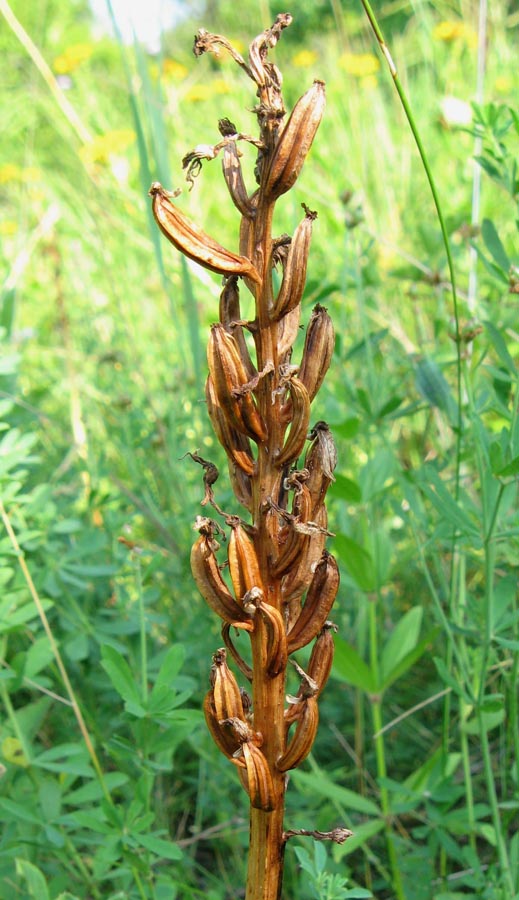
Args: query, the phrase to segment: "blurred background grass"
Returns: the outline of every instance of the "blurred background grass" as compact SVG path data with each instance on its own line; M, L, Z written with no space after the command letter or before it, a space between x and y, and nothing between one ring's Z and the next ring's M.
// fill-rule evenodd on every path
M103 33L83 1L1 2L0 57L3 139L0 145L1 484L2 500L40 592L112 791L112 806L92 786L95 778L69 707L45 692L64 693L53 655L7 535L0 536L2 698L1 753L6 770L0 800L0 896L65 897L240 897L247 831L245 797L233 800L233 773L212 747L198 713L220 631L191 584L188 560L194 519L203 495L200 473L183 454L196 448L226 468L210 430L203 401L206 329L217 316L218 279L184 260L163 241L151 219L147 191L152 180L183 190L182 207L222 244L235 248L239 222L226 194L219 163L208 163L188 194L180 161L193 146L218 141L217 120L225 115L244 132L254 132L253 90L228 57L193 59L192 34L199 27L226 34L243 54L254 33L269 25L279 10L270 4L214 2L181 4L177 24L151 45L123 41L121 19L112 11L112 33ZM518 865L519 849L512 822L517 814L517 500L516 303L508 268L517 260L517 67L514 63L518 10L504 0L491 4L484 33L487 66L479 65L480 113L471 108L478 86L478 23L483 3L396 0L375 6L432 164L454 253L465 336L463 394L466 427L461 446L462 498L452 499L456 468L456 355L445 253L429 190L412 137L360 5L324 1L304 4L275 51L288 109L316 76L327 83L327 113L301 179L277 213L276 230L293 232L303 201L319 212L304 303L307 319L315 301L326 303L337 327L336 359L313 413L333 425L341 457L330 511L344 577L336 619L340 627L336 675L323 701L321 729L314 757L294 778L289 797L288 827L329 827L346 819L359 836L324 859L307 849L305 876L288 853L287 897L452 898L466 896L511 900L519 886L505 867ZM128 679L133 672L143 704L172 643L179 672L169 676L181 700L166 709L131 712ZM482 236L473 224L474 153L484 156L480 219L487 222ZM421 702L426 706L375 741L372 733ZM224 476L218 483L221 506L234 503ZM475 151L474 121L482 120L483 151ZM244 166L252 190L254 158L245 151ZM178 842L172 856L160 842L169 836Z

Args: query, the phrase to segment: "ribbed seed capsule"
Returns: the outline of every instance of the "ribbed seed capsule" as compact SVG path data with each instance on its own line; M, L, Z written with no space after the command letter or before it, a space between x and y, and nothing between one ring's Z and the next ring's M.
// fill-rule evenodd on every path
M283 364L291 350L299 332L299 326L302 307L298 306L282 317L278 323L278 335L277 339L278 347L278 358L280 363Z
M276 465L280 467L297 459L301 452L307 439L308 428L310 416L310 400L306 388L296 376L291 376L288 381L288 387L291 404L291 422L288 434L282 449L276 459Z
M250 441L247 436L233 427L229 421L218 401L211 376L209 375L206 382L206 399L208 412L216 437L226 452L229 459L247 475L251 475L254 470L254 461Z
M325 101L325 87L323 82L315 80L311 87L297 102L279 138L266 174L264 186L265 195L272 201L290 189L298 178L324 113Z
M193 546L191 554L191 566L194 579L202 595L207 603L224 621L237 627L252 631L254 626L253 621L236 601L231 594L222 578L211 542L207 535L202 533Z
M252 362L245 338L242 326L235 324L241 320L241 310L240 305L238 281L237 277L233 276L227 279L220 295L219 306L219 319L226 331L232 335L236 343L240 357L248 377L250 379L257 374L256 370Z
M241 602L245 594L253 588L260 588L263 592L263 584L256 552L253 541L249 538L240 522L236 519L230 522L231 526L231 533L228 548L228 557L230 576L237 599Z
M225 648L220 648L213 656L213 662L210 679L213 691L213 699L216 717L219 722L226 719L235 717L245 721L245 717L240 690L234 675L228 666L226 660L227 652Z
M268 674L274 677L286 668L287 660L287 644L284 624L280 612L274 607L263 600L259 605L260 612L267 631L267 644L266 667Z
M242 744L242 750L247 772L248 790L251 806L268 812L274 808L275 798L272 779L266 758L260 749L251 742L247 741Z
M317 216L317 212L312 212L303 204L306 215L295 231L284 266L283 276L281 286L275 302L271 317L274 320L279 320L298 306L301 302L306 282L307 264L312 232L313 222Z
M231 197L236 207L243 216L252 218L254 214L254 208L250 202L243 178L239 152L236 141L229 140L226 144L223 151L223 156L222 165L224 177Z
M314 525L316 529L310 541L302 547L301 556L283 578L282 583L282 597L284 605L288 605L289 611L287 619L287 623L294 623L300 612L300 602L303 594L310 584L325 547L326 539L327 513L326 508L323 504L314 517Z
M172 202L170 194L157 182L153 182L149 192L152 197L152 206L155 219L162 232L175 247L186 256L201 265L219 274L244 276L259 284L260 277L251 260L235 254L220 245L180 211Z
M297 767L310 753L316 735L319 719L318 706L315 697L309 697L301 702L301 711L292 737L286 751L277 761L276 766L279 771L284 772Z
M301 648L314 639L324 626L337 595L340 579L338 565L333 557L325 550L314 574L305 601L298 618L287 636L289 654Z
M290 477L291 483L288 478L285 483L296 488L292 508L292 520L282 527L278 534L279 552L275 564L272 569L273 577L279 577L285 573L302 553L306 544L313 536L297 530L298 523L307 523L311 517L312 501L307 487L300 478L307 477L307 473L303 470L299 472L293 472Z
M232 336L227 333L221 324L214 324L211 329L208 351L208 364L217 399L233 427L257 441L264 441L267 435L265 426L249 390L243 390L247 382L247 374L239 353L238 347Z
M327 372L332 358L335 341L335 334L332 321L325 308L317 303L312 313L307 329L301 364L299 368L298 377L308 390L310 402L314 399L322 383Z
M239 749L240 744L227 726L220 724L215 710L213 698L213 692L211 688L207 693L204 699L203 708L205 718L208 729L218 749L230 760Z
M330 429L326 422L318 421L310 433L311 444L306 451L304 466L309 470L309 477L307 484L312 497L313 507L312 515L316 518L317 512L322 508L329 485L335 480L333 473L337 463L337 450Z
M314 680L318 687L318 691L315 695L316 699L319 697L326 684L332 669L334 653L334 648L333 631L336 629L333 623L326 621L313 646L307 669L307 673L310 678Z

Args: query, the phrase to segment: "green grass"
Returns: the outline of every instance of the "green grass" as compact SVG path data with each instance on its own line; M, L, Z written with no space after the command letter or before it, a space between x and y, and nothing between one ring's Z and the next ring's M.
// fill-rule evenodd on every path
M83 42L91 53L70 72L61 106L24 40L3 18L0 40L4 109L0 167L1 230L0 490L5 526L0 529L0 760L6 770L0 783L0 897L225 900L241 896L247 840L246 804L230 765L216 753L200 716L212 654L221 642L217 624L191 584L189 553L203 488L199 471L184 454L197 448L221 467L218 500L225 509L232 503L224 459L210 431L203 401L207 329L217 315L218 279L185 264L152 227L147 190L152 179L183 187L182 156L196 144L217 141L217 118L226 116L251 131L253 97L245 78L228 63L190 57L191 34L201 24L247 43L226 3L218 4L220 18L186 22L165 38L159 58L107 38L95 40L81 4L12 4L11 9L56 76L59 56ZM323 301L337 324L336 356L313 416L330 421L340 450L329 515L343 578L335 618L339 627L334 674L323 697L320 730L313 755L291 779L286 827L328 829L345 823L356 835L324 854L301 837L287 851L286 894L302 900L373 896L380 900L512 899L519 895L518 539L517 478L519 463L517 294L509 292L510 267L517 267L517 90L512 13L505 2L490 5L484 97L475 117L482 138L481 229L471 233L473 129L445 122L444 98L474 99L477 79L476 7L465 2L372 4L394 60L437 187L457 281L461 359L458 365L447 255L427 179L394 86L362 8L335 3L307 8L275 50L289 107L315 76L327 81L327 113L300 181L276 222L279 232L294 230L303 200L318 211L304 309ZM236 248L238 217L231 216L219 164L208 162L182 204L221 243ZM265 3L256 15L259 31L272 14ZM441 40L436 28L443 20L458 24ZM84 134L105 138L85 151ZM470 271L477 276L477 292L468 299ZM254 159L244 158L250 185Z

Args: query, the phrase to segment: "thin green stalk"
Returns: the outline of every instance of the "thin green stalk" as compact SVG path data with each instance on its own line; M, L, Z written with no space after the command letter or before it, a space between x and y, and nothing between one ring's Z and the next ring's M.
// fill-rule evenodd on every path
M0 696L5 707L7 715L16 737L18 740L23 754L29 765L31 762L31 754L30 749L25 739L25 735L19 725L17 717L4 681L0 681Z
M148 697L148 681L147 648L146 621L145 607L144 603L143 594L142 576L140 560L137 554L133 554L138 598L140 637L140 655L141 677L141 698L145 705Z
M385 822L385 829L386 843L392 878L392 886L396 893L397 900L405 900L405 896L391 827L391 812L388 792L384 782L387 776L384 735L382 731L383 724L382 715L382 695L371 696L371 706L377 766L377 774L380 785L380 796L381 806ZM379 659L377 609L378 603L372 601L369 605L369 626L370 666L376 683L379 684Z
M479 731L485 776L494 829L499 861L503 880L507 887L509 898L514 897L515 891L508 853L504 839L498 800L492 764L492 759L488 739L488 734L484 719L484 715L479 708L478 715Z

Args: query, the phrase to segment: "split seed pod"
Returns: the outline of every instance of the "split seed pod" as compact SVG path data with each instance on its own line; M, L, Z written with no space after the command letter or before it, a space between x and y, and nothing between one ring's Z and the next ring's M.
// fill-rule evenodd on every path
M284 266L283 277L280 289L274 305L271 319L278 320L301 304L306 281L307 264L311 239L313 223L318 214L310 210L303 204L305 211L305 217L295 231Z
M264 441L267 435L265 426L253 400L250 390L246 389L247 381L247 374L239 353L238 347L234 339L221 324L212 325L208 349L208 364L217 399L233 427L257 441Z
M220 245L187 217L172 203L170 193L164 189L160 183L154 181L149 192L153 199L152 206L155 219L163 234L184 255L208 269L222 275L237 275L246 276L254 282L259 283L260 279L257 271L249 259L233 253Z
M252 631L254 626L253 621L236 601L228 589L222 577L210 539L207 534L202 531L192 548L191 555L191 566L194 579L202 595L207 603L224 621L237 627ZM201 529L205 527L203 523L209 521L202 519Z
M298 178L324 113L325 101L325 87L323 82L316 80L311 87L297 102L278 140L265 180L265 193L270 200L274 200L290 189Z
M207 408L216 437L226 452L229 459L247 475L251 475L254 470L254 461L250 441L246 435L232 426L218 401L211 376L209 375L206 382L206 396Z
M239 601L243 601L245 594L253 588L260 588L263 592L263 585L257 556L253 541L249 538L240 522L236 520L231 522L231 532L228 549L228 555L229 569L234 590Z
M318 707L315 697L307 697L301 704L301 710L294 733L285 753L277 761L276 766L279 771L285 772L300 765L309 754L316 736L319 718Z
M319 390L329 367L332 357L335 340L335 334L332 321L325 308L318 304L314 307L307 329L301 364L297 375L308 391L311 402Z
M303 606L299 615L287 637L289 655L312 641L323 627L328 617L337 594L340 579L338 566L333 556L325 550L315 571Z
M213 691L213 698L215 713L218 721L235 717L244 721L245 717L240 690L234 675L227 665L227 652L225 648L220 648L213 656L213 664L211 668L211 683Z
M296 460L302 451L307 438L308 427L310 416L310 401L307 389L296 376L291 376L288 381L288 386L291 403L291 424L283 447L276 459L276 464L281 467Z

